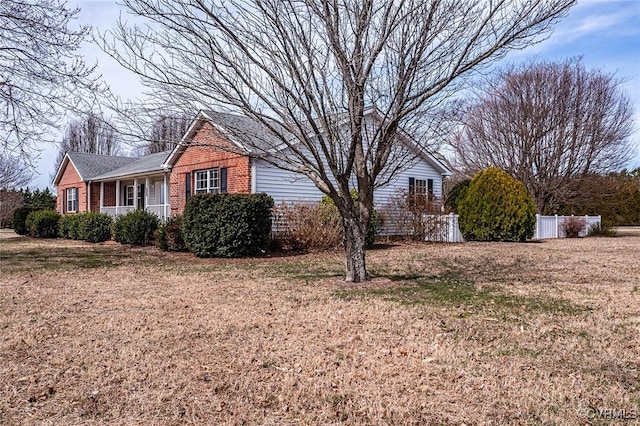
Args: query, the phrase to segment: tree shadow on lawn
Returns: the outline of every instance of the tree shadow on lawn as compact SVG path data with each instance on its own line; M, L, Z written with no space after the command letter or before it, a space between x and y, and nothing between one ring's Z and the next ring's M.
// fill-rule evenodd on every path
M61 271L78 269L109 268L120 266L132 258L131 254L123 250L102 246L94 246L92 247L50 247L28 248L20 250L0 251L0 261L3 273L15 273L38 270Z
M342 300L363 299L371 297L377 297L407 305L430 305L454 307L462 310L461 316L465 316L480 312L511 312L550 313L575 315L592 309L572 303L565 299L535 295L526 296L509 294L505 292L498 286L487 286L479 287L461 273L457 271L448 271L438 275L408 274L395 274L378 276L390 280L389 284L381 288L342 288L334 291L334 295Z

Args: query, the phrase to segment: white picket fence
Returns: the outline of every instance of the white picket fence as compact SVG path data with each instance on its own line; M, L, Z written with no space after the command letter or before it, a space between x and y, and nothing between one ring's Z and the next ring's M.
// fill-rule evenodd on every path
M458 223L458 215L452 213L448 215L423 215L423 222L427 228L425 241L456 243L464 242L464 239L460 231ZM564 238L563 224L570 216L548 216L536 215L536 224L533 240L541 239ZM404 235L398 224L392 218L388 218L392 220L385 224L379 235L385 236L400 235ZM591 226L601 223L601 216L583 216L587 224L585 230L579 234L584 237Z

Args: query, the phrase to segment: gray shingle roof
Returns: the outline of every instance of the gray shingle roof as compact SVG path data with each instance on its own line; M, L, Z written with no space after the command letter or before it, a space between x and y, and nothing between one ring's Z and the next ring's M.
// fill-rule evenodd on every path
M171 151L161 152L147 155L137 158L133 158L132 161L114 169L112 169L94 177L93 180L102 180L112 178L134 175L158 171L163 171L162 163L164 163Z
M213 124L217 125L239 143L243 144L246 150L251 151L253 146L263 150L270 150L282 144L282 141L271 134L262 124L255 120L245 116L228 113L211 111L203 111Z
M128 157L104 155L73 152L69 152L68 155L83 180L88 181L99 175L131 163L137 159Z

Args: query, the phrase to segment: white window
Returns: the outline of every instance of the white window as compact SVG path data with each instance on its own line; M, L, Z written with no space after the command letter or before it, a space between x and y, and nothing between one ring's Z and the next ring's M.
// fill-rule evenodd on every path
M414 185L413 191L413 195L426 195L427 193L427 181L422 179L416 179Z
M133 206L134 204L134 186L132 185L127 185L125 188L125 194L124 205L127 206Z
M195 171L195 193L216 193L220 192L219 168L214 169Z
M161 204L165 204L165 196L166 188L164 182L159 182L155 184L157 189L156 197L157 203Z
M78 188L67 188L66 191L66 204L67 202L66 211L69 212L77 212L78 210Z

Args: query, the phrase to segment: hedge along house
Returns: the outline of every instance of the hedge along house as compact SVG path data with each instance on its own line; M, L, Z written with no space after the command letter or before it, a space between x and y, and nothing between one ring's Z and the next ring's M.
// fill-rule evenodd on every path
M258 122L246 117L232 114L207 111L201 111L180 142L168 157L164 167L171 169L171 214L178 214L182 212L187 201L192 194L212 192L251 193L265 193L271 196L276 204L284 202L319 201L323 194L309 178L302 174L278 168L265 159L265 142L269 137ZM415 159L398 173L387 184L375 190L376 204L382 204L402 190L407 193L429 195L440 199L442 192L442 178L451 174L450 170L433 155L412 145L415 152ZM277 145L271 142L267 146Z
M169 170L162 166L170 152L162 152L136 158L77 153L68 153L63 160L57 172L53 183L57 186L58 198L57 210L62 214L95 211L109 214L113 216L126 213L137 208L144 208L164 219L170 215L169 192Z

